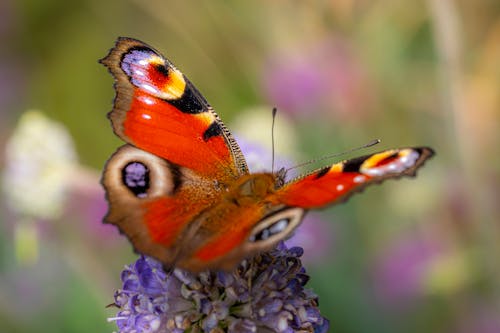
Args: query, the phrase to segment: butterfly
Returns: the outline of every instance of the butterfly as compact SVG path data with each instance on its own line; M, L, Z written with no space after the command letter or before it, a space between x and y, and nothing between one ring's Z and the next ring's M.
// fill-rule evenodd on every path
M432 148L422 147L391 149L329 165L288 181L284 172L250 173L243 155L236 141L209 104L188 79L168 60L153 48L136 39L120 37L107 56L100 60L114 77L116 94L112 111L108 114L114 133L127 143L117 150L106 163L102 178L109 207L103 222L116 225L129 239L137 252L156 258L168 267L175 266L195 272L208 269L232 270L242 260L272 248L280 241L288 238L301 222L307 210L339 203L366 186L391 178L414 176L417 169L434 154Z

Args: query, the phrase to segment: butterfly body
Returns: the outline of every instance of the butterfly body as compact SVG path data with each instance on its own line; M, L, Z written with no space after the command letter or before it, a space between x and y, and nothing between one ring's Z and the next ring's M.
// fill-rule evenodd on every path
M367 185L402 176L413 176L415 172L433 153L432 149L425 147L393 149L340 162L317 170L287 182L285 173L250 173L238 145L213 109L185 76L157 51L140 41L129 38L119 38L115 46L101 62L106 65L115 79L116 96L113 109L109 114L114 132L126 142L107 162L102 179L110 209L104 221L116 225L128 237L137 251L156 258L168 266L177 266L193 271L208 269L232 269L244 258L269 249L288 237L300 223L306 210L341 202Z

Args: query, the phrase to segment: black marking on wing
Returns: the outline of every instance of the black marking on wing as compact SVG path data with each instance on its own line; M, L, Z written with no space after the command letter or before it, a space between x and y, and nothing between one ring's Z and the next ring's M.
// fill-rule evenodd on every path
M421 157L425 150L425 148L423 147L417 147L412 149L414 149L414 150L418 152L419 156L419 158ZM429 148L426 148L428 151L430 157L431 157L435 154L433 150Z
M203 134L203 139L205 142L209 140L210 138L221 135L222 133L222 129L218 122L215 121L211 123L211 124L205 131Z
M388 156L383 160L389 160L395 158L397 158L399 155L399 151L398 151L394 153L389 156ZM419 153L419 157L421 156L421 152L416 151Z
M318 179L324 176L331 170L331 166L328 166L323 168L318 171L317 170L316 177L315 179Z
M179 99L171 100L167 100L167 102L178 108L181 112L191 114L196 114L201 113L209 111L207 107L198 97L199 95L194 93L193 89L187 83L183 95Z
M167 67L163 64L157 64L155 67L156 70L160 73L167 77L168 77L169 73L169 71Z
M150 188L150 171L147 165L139 161L132 161L125 165L121 171L122 180L122 184L129 190L138 198L145 198Z
M175 194L180 188L183 183L182 174L182 173L179 166L172 163L169 163L169 167L172 175L172 180L173 184L172 193L171 195Z
M343 172L359 172L360 168L364 161L368 159L368 158L373 155L366 155L368 156L364 156L345 161L344 165L343 166Z

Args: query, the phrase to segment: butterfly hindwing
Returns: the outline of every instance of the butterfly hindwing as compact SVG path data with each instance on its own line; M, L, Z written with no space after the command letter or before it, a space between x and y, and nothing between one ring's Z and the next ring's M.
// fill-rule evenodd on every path
M121 147L107 162L102 182L106 190L110 210L104 219L106 223L115 224L129 239L137 252L152 256L169 266L173 265L195 271L206 269L231 269L244 258L269 249L292 232L301 221L304 210L300 208L269 204L262 200L274 188L275 178L273 174L248 174L241 177L226 189L222 191L216 189L211 181L203 178L186 168L177 166L162 158L128 144Z
M391 149L370 155L364 156L341 162L332 165L312 172L287 183L276 192L277 200L286 205L305 208L317 208L343 201L353 194L372 184L378 183L386 179L397 178L404 176L414 176L417 169L429 158L433 156L433 150L427 147L411 148Z
M286 239L301 222L304 213L303 209L295 207L286 207L282 205L270 205L261 200L253 200L247 204L240 206L235 202L230 203L222 201L210 207L205 216L201 216L195 234L191 235L184 240L188 248L183 251L184 257L180 260L179 265L196 271L208 268L229 270L233 268L245 258L249 258L257 254L271 249L281 240ZM263 178L271 175L267 174Z
M116 96L113 109L109 114L115 133L126 142L165 159L177 165L186 167L205 177L222 181L235 178L248 172L245 161L236 142L220 119L207 102L186 77L165 58L152 48L141 41L129 38L119 38L115 46L101 62L109 69L115 79Z

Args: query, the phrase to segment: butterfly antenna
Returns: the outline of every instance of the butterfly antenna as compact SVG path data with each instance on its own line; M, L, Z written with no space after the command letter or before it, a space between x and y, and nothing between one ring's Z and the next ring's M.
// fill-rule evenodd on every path
M272 149L272 172L274 175L275 156L275 143L274 136L275 120L277 112L277 108L275 106L272 111L272 126L271 131Z
M343 155L371 147L381 142L380 139L374 139L365 144L361 146L350 149L346 151L329 155L319 158L310 160L305 162L286 169L286 172L295 169L314 163L335 157Z

